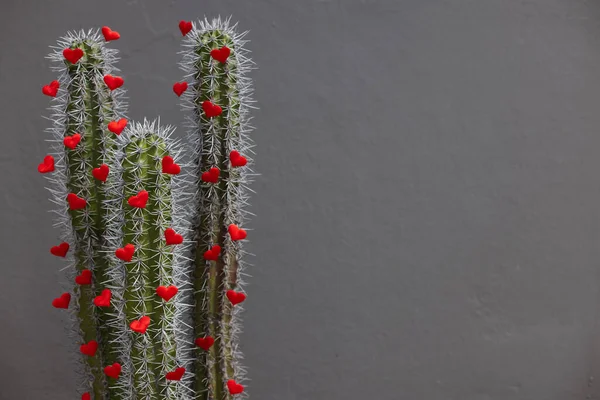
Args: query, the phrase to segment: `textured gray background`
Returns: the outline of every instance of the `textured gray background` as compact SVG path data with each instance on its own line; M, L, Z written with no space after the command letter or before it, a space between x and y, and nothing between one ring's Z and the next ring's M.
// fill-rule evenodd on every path
M123 36L111 45L120 50L132 118L161 116L164 123L179 125L182 115L170 85L180 78L178 20L229 14L251 33L249 46L260 69L253 73L259 110L255 112L256 170L263 175L255 181L249 249L256 254L249 281L243 340L251 398L265 400L422 400L567 400L600 399L600 325L600 246L600 2L578 0L279 0L177 1L1 0L0 17L1 224L0 335L0 400L76 399L61 318L49 304L57 292L57 272L63 264L47 252L56 239L44 180L35 169L48 149L44 139L46 98L39 88L54 78L44 57L49 47L66 30L109 25Z

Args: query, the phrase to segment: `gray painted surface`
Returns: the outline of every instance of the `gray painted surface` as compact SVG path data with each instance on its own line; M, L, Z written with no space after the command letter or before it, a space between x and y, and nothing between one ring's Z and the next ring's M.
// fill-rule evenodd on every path
M1 268L0 291L0 399L76 399L61 317L50 305L62 263L47 253L56 236L44 180L35 169L47 150L43 132L48 101L39 90L54 77L43 56L65 30L109 25L123 34L113 46L121 50L132 118L161 116L164 123L179 125L182 115L170 85L182 76L177 66L180 38L178 20L229 14L251 33L249 46L260 69L253 74L260 111L255 112L256 170L262 174L255 183L249 248L253 256L242 346L249 370L251 398L265 400L422 400L567 400L600 399L600 332L599 252L600 194L600 3L580 0L404 0L88 1L34 1L2 0L0 19L0 109L3 142L0 157Z

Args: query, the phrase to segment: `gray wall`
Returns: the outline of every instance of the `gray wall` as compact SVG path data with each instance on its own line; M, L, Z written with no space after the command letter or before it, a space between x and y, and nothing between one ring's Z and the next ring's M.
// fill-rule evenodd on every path
M256 170L262 175L255 181L249 249L256 254L250 274L242 344L251 380L248 389L252 399L319 400L353 399L406 400L600 399L600 312L600 156L600 3L582 0L212 0L0 1L0 118L3 141L0 156L1 269L0 290L0 399L76 399L61 317L50 307L62 263L47 252L56 239L45 180L35 170L47 150L43 132L48 99L39 92L42 85L55 78L43 56L65 30L109 25L123 34L112 46L120 49L132 118L162 116L163 123L180 124L182 115L170 85L180 78L178 20L229 14L251 33L249 46L260 69L253 73L259 110L255 112Z

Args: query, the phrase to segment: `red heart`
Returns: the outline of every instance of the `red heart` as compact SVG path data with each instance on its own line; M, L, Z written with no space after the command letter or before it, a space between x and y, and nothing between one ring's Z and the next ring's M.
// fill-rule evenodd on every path
M178 291L178 287L172 285L167 287L163 286L159 286L156 290L156 293L162 298L166 301L169 301L172 297L176 295Z
M145 208L148 200L148 192L143 190L137 193L137 195L131 196L128 200L128 204L132 206L132 207L141 208Z
M166 375L166 379L169 380L179 381L181 379L185 372L185 368L183 367L179 367L174 370L176 371L168 372Z
M126 118L122 118L117 121L113 121L108 124L108 130L116 134L116 135L120 135L121 133L124 129L128 122Z
M77 63L82 56L83 58L84 53L82 49L78 48L73 49L67 48L63 50L63 55L66 60L73 64Z
M230 54L231 50L228 47L224 46L220 48L222 49L215 49L211 50L210 55L211 53L212 58L222 63L225 63Z
M42 91L42 93L46 95L51 97L55 97L57 93L60 86L60 83L56 80L54 80L48 85L43 86Z
M91 284L92 278L92 274L91 270L87 269L81 270L81 274L75 277L75 282L80 285L86 285Z
M208 171L202 173L201 177L202 181L212 183L217 183L219 177L220 171L217 167L213 167Z
M219 245L215 245L205 252L204 253L204 259L207 260L216 261L218 258L221 251L221 247Z
M178 234L171 228L167 228L164 233L167 246L168 245L172 245L181 244L183 241L183 236L179 234Z
M105 367L104 370L105 375L106 375L112 378L117 379L119 376L121 372L121 366L118 362L113 364Z
M214 338L210 336L205 336L207 337L201 338L200 337L195 340L195 344L200 347L206 351L207 351L211 348L214 343Z
M69 208L72 210L76 210L80 209L85 208L85 207L87 203L85 199L79 197L75 194L73 193L69 193L67 197L67 200L69 204Z
M86 344L82 344L80 347L80 352L85 355L92 357L94 356L96 352L98 347L98 343L94 340L92 340Z
M115 251L115 253L116 257L124 261L129 262L130 262L132 258L135 251L135 246L132 244L127 244L124 248L120 248Z
M178 82L173 85L173 89L174 93L178 96L182 96L180 95L187 90L188 86L187 82Z
M111 30L108 26L103 26L101 30L106 42L119 39L120 38L120 34L116 31Z
M122 78L118 76L113 76L109 74L104 76L104 81L111 91L116 89L122 86L124 82L123 78Z
M70 247L68 243L64 242L62 242L57 246L53 246L50 250L51 254L57 256L61 257L65 257Z
M80 141L82 136L78 133L76 133L71 136L66 136L63 140L64 145L70 149L74 149Z
M239 152L234 150L235 151L231 151L230 156L230 160L233 167L241 167L246 165L247 164L247 160L245 157L241 156Z
M130 327L133 331L144 334L146 331L150 323L150 318L147 316L143 316L139 320L135 320L131 322Z
M244 293L233 291L235 290L229 290L225 293L227 297L233 305L235 305L241 303L246 299L246 295Z
M228 226L228 231L232 240L235 241L242 240L246 238L247 236L247 232L233 224L232 224Z
M207 100L202 103L202 108L208 118L216 117L222 113L222 111L221 107Z
M101 166L92 170L92 174L94 178L98 180L103 182L106 181L109 172L109 168L107 164L102 164Z
M104 289L99 296L95 297L93 301L94 305L98 306L99 307L109 307L112 294L110 290L111 289Z
M191 21L185 21L183 20L179 22L179 28L183 36L187 35L192 29L192 25Z
M233 395L242 393L244 391L244 387L236 382L235 380L228 380L227 385L229 392Z
M175 163L174 162L173 158L170 156L164 156L162 160L162 172L164 173L176 175L180 173L181 169L179 165Z
M59 298L55 298L52 303L52 305L56 308L58 308L67 309L69 305L71 297L70 293L63 293Z
M46 155L43 160L43 162L38 165L38 172L42 173L46 173L54 171L55 168L54 163L54 157L50 155Z
M81 400L91 400L91 396L89 392L87 392L82 395Z

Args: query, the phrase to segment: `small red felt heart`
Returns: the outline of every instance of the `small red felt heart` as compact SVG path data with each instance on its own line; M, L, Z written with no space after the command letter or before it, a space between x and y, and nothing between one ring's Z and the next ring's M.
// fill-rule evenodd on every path
M225 63L230 54L231 50L228 47L224 46L219 49L215 49L211 50L210 54L212 58L222 63Z
M65 257L70 247L68 243L64 242L63 242L57 246L53 246L50 250L51 254L60 257Z
M241 156L239 152L234 150L230 152L230 160L233 167L241 167L246 165L247 163L247 159L243 156Z
M94 305L98 306L99 307L109 307L112 294L110 290L111 289L104 289L99 296L95 297L93 301Z
M233 291L235 290L229 290L225 293L227 297L233 305L235 305L241 303L246 299L246 295L244 293Z
M132 244L128 244L122 248L117 249L115 252L116 257L124 261L129 262L132 260L133 255L135 251L135 246Z
M246 238L247 236L247 232L233 224L232 224L228 226L228 231L232 240L235 241L242 240Z
M233 395L242 393L244 391L244 387L240 384L239 384L234 380L228 380L227 385L229 392L229 393Z
M104 76L104 81L111 91L116 89L122 86L124 82L123 78L122 78L118 76L113 76L109 74Z
M104 164L100 165L102 166L93 169L92 172L93 177L98 180L103 182L106 181L107 177L109 173L109 169L108 165Z
M164 173L176 175L180 173L181 169L179 165L175 163L172 157L170 156L164 156L162 160L162 172Z
M204 259L207 260L216 261L218 258L221 251L221 247L218 245L214 245L208 250L204 252Z
M161 286L157 287L156 292L163 300L168 301L174 296L177 294L178 290L179 289L175 286L171 285L172 286L164 287L166 286Z
M139 319L140 320L135 320L130 323L130 327L133 331L144 334L146 331L150 323L150 319L148 316L144 316Z
M89 392L87 392L82 395L81 400L91 400L91 396Z
M126 118L122 118L117 121L113 121L108 124L108 130L116 134L116 135L120 135L126 126L128 122Z
M117 379L119 376L121 372L121 366L118 362L113 364L105 367L104 370L105 375L112 378Z
M75 277L75 282L80 285L87 285L91 284L92 278L92 274L91 270L87 269L81 270L81 274Z
M69 305L71 297L70 293L63 293L60 297L56 298L52 301L52 305L56 308L58 308L67 309Z
M177 381L181 380L181 379L185 372L186 371L184 367L179 367L174 370L176 371L168 372L166 375L166 379L169 380Z
M212 167L209 171L203 172L201 176L201 180L205 182L213 183L217 183L220 174L220 170L216 167Z
M222 113L222 111L221 107L207 100L202 103L202 108L208 118L216 117Z
M178 234L171 228L167 228L164 233L167 246L168 245L172 245L181 244L183 241L183 236L179 234Z
M137 193L137 195L131 196L128 200L128 204L132 206L132 207L141 208L145 208L148 200L148 192L144 190L143 190Z
M192 29L192 25L191 21L187 21L181 20L179 23L179 28L183 36L187 35Z
M108 26L103 26L101 30L106 42L119 39L120 38L120 34L116 31L111 30Z
M174 92L178 97L182 95L181 94L187 90L188 86L187 82L176 82L173 86L173 90Z
M51 97L55 97L57 94L60 84L57 80L54 80L48 85L43 86L42 91L43 94Z
M67 200L69 204L69 208L72 210L76 210L80 209L85 208L85 207L87 203L85 199L79 197L75 194L73 193L69 193L67 197Z
M82 56L83 58L84 53L82 49L78 48L73 49L67 48L63 50L63 55L66 60L73 64L77 63Z
M64 145L70 149L74 149L80 141L82 136L78 133L76 133L71 136L66 136L63 140Z
M195 343L198 347L200 347L206 351L207 351L211 348L214 343L214 338L210 336L205 336L207 337L201 338L202 337L196 338Z
M80 347L80 352L85 355L92 357L94 356L97 350L98 346L98 344L95 340L91 340L86 344L82 344Z
M46 173L54 171L55 167L54 162L54 157L50 155L46 155L43 160L43 162L38 165L38 172L42 173Z

